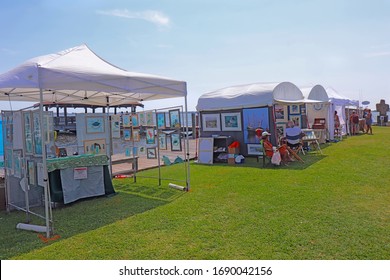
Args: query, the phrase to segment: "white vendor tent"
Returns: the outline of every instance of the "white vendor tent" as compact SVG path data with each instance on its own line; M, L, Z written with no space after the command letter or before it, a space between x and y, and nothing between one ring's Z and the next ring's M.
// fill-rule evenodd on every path
M60 52L30 59L13 69L0 75L0 100L11 101L39 102L41 123L43 123L43 102L59 103L63 104L72 103L106 106L114 106L136 102L168 98L185 97L185 110L187 116L187 95L186 82L158 76L125 71L109 63L98 56L85 45L81 45ZM46 152L43 148L44 179L46 183L45 190L45 207L48 208L49 191L46 160ZM49 235L49 226L48 209L46 209L46 219L47 235ZM189 188L189 163L188 165L187 187ZM45 135L43 124L41 130L41 135Z
M308 121L311 126L316 118L325 118L329 133L329 137L332 141L334 138L334 129L330 129L334 127L334 112L337 111L342 127L343 133L346 134L347 132L347 122L348 116L346 116L345 108L350 106L358 108L359 102L351 99L338 93L337 91L330 87L326 89L321 85L317 85L313 87L305 87L301 88L304 95L307 100L307 111ZM311 104L313 100L319 101L319 103Z
M304 103L304 97L300 89L292 83L288 82L284 82L280 83L256 83L244 85L233 86L221 89L201 95L196 106L198 112L205 111L215 111L231 109L253 108L256 107L271 106L275 104L295 104Z

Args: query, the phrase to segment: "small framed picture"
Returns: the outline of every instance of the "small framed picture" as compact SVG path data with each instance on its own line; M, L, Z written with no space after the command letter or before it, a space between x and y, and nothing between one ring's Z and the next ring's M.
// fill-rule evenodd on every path
M91 140L85 140L84 143L84 153L87 154L106 154L106 140L104 139L95 139Z
M275 116L276 122L286 122L287 120L287 107L283 105L275 105L274 108L275 112Z
M104 121L104 117L102 116L92 117L94 116L87 116L86 119L86 132L87 134L98 133L103 133L105 132Z
M132 134L134 143L135 142L139 142L140 140L140 133L139 129L133 129L133 133Z
M290 114L300 114L300 109L299 105L291 105L289 106L290 112Z
M180 128L181 124L180 119L180 110L178 109L174 109L176 110L171 110L169 111L169 115L170 127L175 128Z
M202 114L202 125L203 131L221 131L220 116L220 114Z
M150 159L156 159L157 157L156 149L155 147L153 148L147 148L147 158Z
M122 124L124 128L129 128L131 125L131 116L129 114L126 114L122 115Z
M293 121L295 126L301 127L301 116L299 115L290 115L290 117L289 117L291 121Z
M281 124L283 123L277 123L276 126L277 136L279 137L283 137L281 136L285 137L286 135L286 131L285 133L286 128L286 124L285 123Z
M28 182L29 185L36 185L36 177L35 166L35 162L30 160L28 160L27 163Z
M166 127L165 122L165 113L161 112L162 113L157 113L157 129L162 129Z
M182 151L182 147L181 143L180 134L178 133L173 133L170 135L171 139L171 150L174 151Z
M139 126L138 115L135 113L134 112L131 116L131 118L132 126L135 127Z
M158 141L159 149L163 150L167 150L167 143L166 138L167 140L167 135L163 133L160 133L158 136Z
M222 131L241 131L241 114L240 112L236 112L234 113L221 113L222 125Z
M146 131L146 144L155 144L155 139L154 128L147 128Z
M152 111L148 111L148 113L147 111L145 115L146 119L146 126L154 126L154 119L153 117L154 115Z
M128 129L124 129L123 132L123 137L125 141L130 141L131 139L131 130L129 127Z
M247 151L248 155L262 155L263 153L263 148L262 144L247 144Z

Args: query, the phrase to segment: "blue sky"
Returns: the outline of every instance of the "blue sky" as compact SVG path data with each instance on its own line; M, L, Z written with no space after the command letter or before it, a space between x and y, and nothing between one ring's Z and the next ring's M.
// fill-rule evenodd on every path
M130 71L160 75L186 81L188 85L188 110L194 110L200 95L204 93L228 86L259 82L278 82L289 81L299 86L320 84L325 87L332 87L340 93L354 99L371 102L369 107L374 109L380 99L385 99L389 104L390 80L388 76L390 68L390 1L384 0L358 1L334 0L238 0L234 1L222 0L80 0L1 0L0 5L0 16L2 20L0 31L0 74L35 56L53 53L85 43L100 56L113 64ZM146 108L159 108L182 103L182 99L145 103ZM0 109L9 109L9 103L0 103ZM13 109L19 105L14 101Z

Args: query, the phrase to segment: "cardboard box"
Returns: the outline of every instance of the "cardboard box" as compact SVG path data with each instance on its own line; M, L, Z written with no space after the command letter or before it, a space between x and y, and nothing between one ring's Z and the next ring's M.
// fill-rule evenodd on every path
M236 155L240 153L239 148L232 148L228 147L228 154L236 154Z

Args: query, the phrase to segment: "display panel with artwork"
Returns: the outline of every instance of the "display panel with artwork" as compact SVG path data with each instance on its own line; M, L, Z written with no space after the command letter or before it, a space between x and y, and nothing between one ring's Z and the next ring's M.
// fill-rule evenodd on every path
M95 139L91 140L85 140L84 143L84 153L87 154L106 154L106 140L104 139Z
M156 159L157 157L156 148L147 148L147 158L150 159Z
M155 141L154 128L147 128L146 131L146 144L155 144Z
M157 113L156 118L157 116L157 127L158 129L162 129L165 128L166 124L165 123L165 113L161 112L163 113Z
M161 133L158 135L158 139L159 147L161 150L166 150L167 148L167 143L166 138L167 140L167 135L163 133Z

